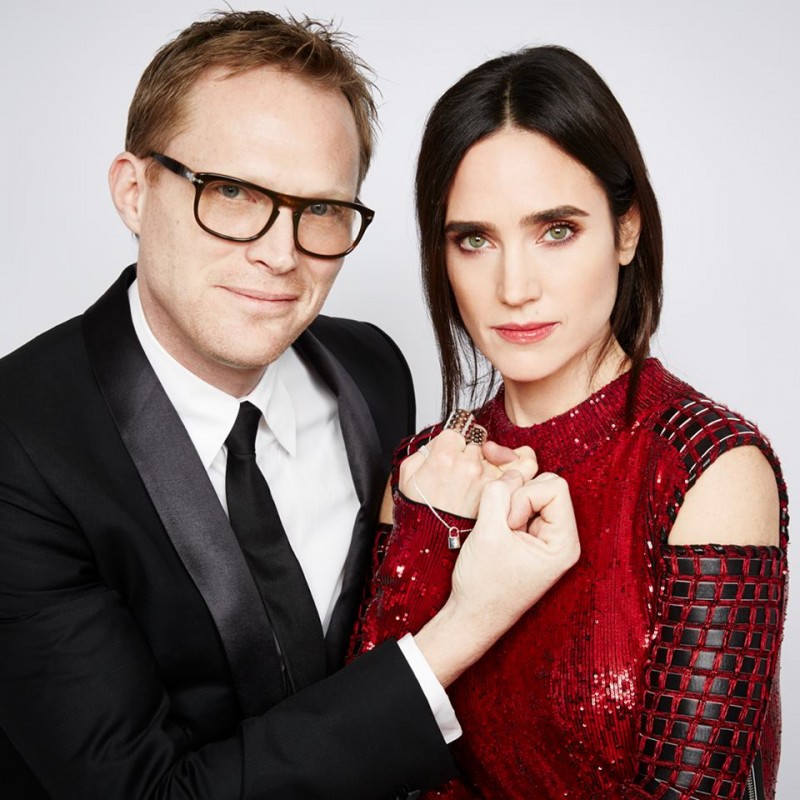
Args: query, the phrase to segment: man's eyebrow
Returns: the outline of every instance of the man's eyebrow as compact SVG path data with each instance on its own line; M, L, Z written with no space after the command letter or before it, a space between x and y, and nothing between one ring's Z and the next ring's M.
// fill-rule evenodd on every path
M570 205L562 205L529 214L521 219L521 226L527 226L567 219L574 217L588 217L589 213L577 207ZM446 224L444 233L465 234L478 230L492 233L496 231L496 226L492 223L478 220L468 221L461 221L455 220Z

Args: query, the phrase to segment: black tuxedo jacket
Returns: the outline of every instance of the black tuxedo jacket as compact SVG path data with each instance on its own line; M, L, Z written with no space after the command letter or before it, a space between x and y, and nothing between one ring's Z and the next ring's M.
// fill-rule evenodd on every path
M397 645L390 642L339 671L369 564L375 520L392 448L414 425L413 391L406 364L391 341L370 324L319 317L294 347L337 395L348 458L361 507L353 533L341 596L335 609L320 663L309 664L300 692L270 708L267 701L282 676L269 673L261 654L274 645L268 620L238 544L193 445L145 357L132 328L126 292L135 272L131 267L85 315L51 330L0 361L0 780L2 797L87 800L297 798L402 798L452 777L454 766L423 695Z

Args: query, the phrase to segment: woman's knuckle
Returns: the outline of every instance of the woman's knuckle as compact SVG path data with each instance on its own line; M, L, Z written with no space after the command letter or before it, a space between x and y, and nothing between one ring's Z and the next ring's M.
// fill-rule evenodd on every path
M470 460L463 463L462 466L462 470L465 477L471 480L477 480L483 476L483 465L479 462Z
M527 472L535 473L538 466L537 460L534 456L530 456L520 460L520 465L521 469Z

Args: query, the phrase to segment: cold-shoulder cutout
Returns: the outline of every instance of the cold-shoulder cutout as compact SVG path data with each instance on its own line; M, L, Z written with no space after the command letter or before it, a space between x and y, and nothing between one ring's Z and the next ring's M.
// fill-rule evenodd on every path
M686 496L668 538L669 545L706 544L761 545L779 545L780 507L778 488L773 468L758 446L751 445L732 448L723 453L704 470Z
M785 546L787 537L786 490L778 461L768 441L753 424L732 410L690 390L685 396L673 398L652 416L646 425L661 439L666 448L658 458L660 463L654 477L659 484L653 495L654 501L653 512L662 545L701 545L705 544Z

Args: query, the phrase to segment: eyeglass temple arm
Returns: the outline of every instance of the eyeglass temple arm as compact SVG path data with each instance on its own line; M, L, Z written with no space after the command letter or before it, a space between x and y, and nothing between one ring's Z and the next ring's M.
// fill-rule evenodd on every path
M165 155L157 153L152 153L151 157L167 169L172 172L196 185L202 183L192 171L179 162Z

